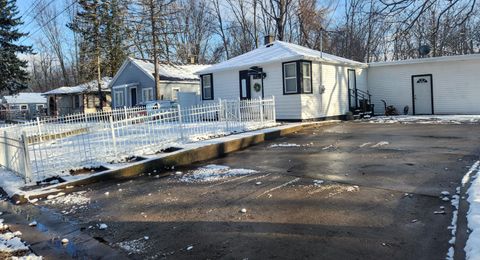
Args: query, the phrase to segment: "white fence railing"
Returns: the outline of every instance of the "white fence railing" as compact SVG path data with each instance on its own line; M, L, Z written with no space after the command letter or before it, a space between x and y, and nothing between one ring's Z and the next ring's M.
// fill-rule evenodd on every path
M177 107L165 110L147 110L143 108L116 109L108 112L101 112L89 114L77 114L53 118L39 119L22 124L1 128L5 137L18 141L19 150L17 154L23 156L16 164L21 165L14 167L6 162L0 160L0 164L16 172L28 181L40 181L49 177L67 175L73 170L95 167L105 163L114 162L122 162L131 157L158 153L168 148L183 144L225 135L272 126L276 124L275 111L275 101L273 97L268 99L240 100L222 100L188 108ZM6 151L15 145L4 142L0 150ZM10 158L10 162L15 161L15 157Z

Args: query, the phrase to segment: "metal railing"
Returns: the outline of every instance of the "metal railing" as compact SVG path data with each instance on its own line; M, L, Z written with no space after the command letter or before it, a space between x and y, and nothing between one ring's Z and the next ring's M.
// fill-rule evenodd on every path
M178 107L160 110L148 110L144 108L126 108L88 114L76 114L53 118L39 119L25 123L1 128L5 137L18 141L19 150L15 167L5 161L0 161L0 164L18 173L28 182L33 181L39 181L55 176L69 175L71 171L86 168L96 167L106 163L121 163L132 157L158 153L168 148L191 142L272 126L276 124L275 111L275 98L266 99L242 100L221 100L187 108ZM0 153L16 146L5 142L0 148Z

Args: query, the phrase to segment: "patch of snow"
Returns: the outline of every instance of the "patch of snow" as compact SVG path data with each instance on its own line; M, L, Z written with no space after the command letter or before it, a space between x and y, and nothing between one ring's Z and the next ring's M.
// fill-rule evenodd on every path
M371 142L367 142L362 144L358 147L362 148L372 144Z
M254 174L258 171L249 169L244 169L238 168L240 169L231 168L227 166L220 165L216 165L212 164L213 165L208 165L189 172L184 175L180 178L180 181L185 182L208 182L215 181L229 177Z
M284 147L301 147L301 145L292 143L282 143L278 144L273 144L269 146L269 148Z
M322 180L313 180L313 182L315 186L319 186L325 182Z
M399 116L376 116L366 120L361 120L366 122L375 123L383 123L390 124L394 123L409 124L415 123L422 124L476 124L480 123L480 115L443 115L419 116L401 115Z
M130 253L141 253L145 251L146 247L145 241L147 241L143 238L141 238L137 239L128 241L124 241L116 244L124 250Z
M102 230L106 230L108 227L105 223L101 223L99 226L99 229Z
M243 208L239 211L242 213L246 213L248 211L244 208Z
M466 173L462 179L462 187L466 187L464 186L469 182L471 174L476 171L480 169L479 167L480 165L480 161L476 161L470 168L468 172Z
M84 195L87 191L78 191L80 192L75 192L67 195L65 196L56 197L52 199L45 201L46 204L55 205L71 206L70 210L67 210L61 211L65 214L69 214L77 212L75 211L77 210L87 208L87 207L91 200Z
M470 205L467 215L468 227L471 231L467 240L465 248L466 255L466 259L480 259L480 178L475 178L467 192L468 194L468 201ZM477 167L476 172L474 177L478 177L480 173L477 162Z
M14 256L10 259L12 260L43 260L43 257L42 256L38 256L34 254L31 253L25 256L19 256L21 257Z
M4 255L24 255L28 253L29 252L29 248L23 243L19 237L16 237L14 233L10 232L5 232L7 233L0 234L0 252Z
M29 223L29 227L30 226L32 227L37 226L37 221L33 221Z
M389 145L389 142L385 141L380 141L382 142L379 142L376 144L370 147L374 148L383 147L381 146Z
M359 186L355 185L353 186L346 187L348 188L346 190L349 192L354 192L359 191Z

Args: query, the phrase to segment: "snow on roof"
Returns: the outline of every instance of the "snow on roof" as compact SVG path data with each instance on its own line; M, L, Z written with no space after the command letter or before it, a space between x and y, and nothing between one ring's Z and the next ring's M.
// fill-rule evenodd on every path
M49 95L70 94L77 94L87 92L97 92L98 90L98 85L97 80L94 80L89 82L75 86L68 87L68 86L61 87L51 90L47 92L43 93L43 95ZM107 92L111 91L109 87L108 86L109 84L112 79L111 77L103 77L101 82L102 90L103 91Z
M20 93L13 95L9 96L5 96L3 97L6 103L11 104L36 104L47 103L47 99L43 96L42 97L42 93Z
M199 77L194 74L198 71L208 68L211 65L185 65L163 64L159 64L159 72L161 80L199 80ZM152 61L130 58L133 63L135 64L146 73L152 76L154 72L154 65Z
M208 68L200 71L196 74L202 74L233 69L243 68L247 68L258 65L276 62L280 62L304 59L318 61L327 63L360 66L366 66L366 64L322 52L304 47L299 45L276 40L275 42L261 47L223 62L219 63Z
M396 65L403 65L418 64L429 63L438 62L461 61L476 60L480 60L480 54L470 54L466 55L460 55L448 56L436 57L422 58L403 60L394 61L378 62L369 63L370 68L371 67L387 66Z

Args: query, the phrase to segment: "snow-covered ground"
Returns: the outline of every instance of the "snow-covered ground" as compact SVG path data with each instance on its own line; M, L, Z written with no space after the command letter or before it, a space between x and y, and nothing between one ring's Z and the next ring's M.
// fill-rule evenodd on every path
M468 227L471 231L468 238L465 249L466 253L466 259L471 260L480 260L480 177L480 162L477 161L472 167L462 182L463 185L467 184L471 180L473 180L471 185L468 190L468 194L469 210L467 215Z
M397 116L377 116L367 119L362 119L359 121L364 121L372 123L402 123L409 124L407 123L428 124L476 124L480 123L480 115L432 115L418 116L401 115Z
M4 220L0 218L0 258L5 259L10 259L14 260L17 259L22 259L41 260L42 258L41 256L37 256L31 252L29 247L21 240L22 233L18 231L12 232L9 230L8 225L4 224Z

